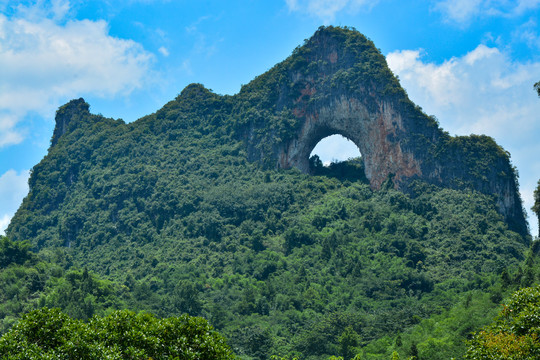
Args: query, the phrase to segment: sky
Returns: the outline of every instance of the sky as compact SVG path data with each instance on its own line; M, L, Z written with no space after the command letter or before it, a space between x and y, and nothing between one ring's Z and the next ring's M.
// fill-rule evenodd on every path
M91 112L130 122L156 111L175 97L190 83L199 83L219 94L235 94L245 84L287 57L322 25L352 26L371 39L386 57L389 65L413 101L439 120L441 127L452 135L487 134L511 154L512 162L519 172L520 190L533 236L537 234L537 219L530 209L533 204L533 192L540 176L540 100L532 86L540 79L540 0L148 0L24 0L20 1L0 0L0 235L28 192L27 181L31 170L47 153L54 127L54 116L57 108L72 99L82 97L89 103ZM358 156L358 149L345 139L336 136L322 140L314 150L325 162Z

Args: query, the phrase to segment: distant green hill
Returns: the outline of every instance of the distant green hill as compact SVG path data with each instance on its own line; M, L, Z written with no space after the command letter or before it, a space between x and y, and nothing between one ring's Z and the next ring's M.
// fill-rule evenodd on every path
M512 285L536 281L514 273L526 256L529 243L515 176L508 154L490 138L479 136L452 138L410 101L372 43L354 30L330 27L322 28L290 57L253 81L234 96L220 96L197 84L189 85L176 98L155 113L128 124L91 113L84 99L71 101L59 109L48 155L32 169L29 192L6 232L13 241L28 240L44 264L42 285L16 297L28 299L28 308L5 310L1 315L14 317L30 308L58 303L72 316L83 318L118 308L149 311L162 318L183 313L203 316L227 338L235 353L244 358L266 359L271 355L300 355L304 360L362 351L368 358L388 359L394 349L405 357L413 345L436 360L464 354L467 334L488 322L505 293L500 273L510 274ZM290 156L292 142L300 143L309 113L324 113L324 105L344 93L360 98L359 108L374 106L376 115L379 100L399 110L403 125L385 137L403 161L372 164L380 150L362 150L363 157L326 168L304 157L299 163ZM335 88L337 92L307 94L305 83L290 83L299 70L306 80L313 74L328 74L327 78L313 78L315 89ZM77 294L70 299L54 298L57 281ZM102 287L104 298L82 285L89 278ZM327 64L309 57L318 51L330 59ZM86 309L71 305L78 295L88 303ZM344 46L335 55L344 62L332 64L334 46ZM334 130L310 136L307 143ZM450 319L458 320L465 325L452 327ZM13 301L15 295L1 299L5 304ZM400 172L404 163L412 172ZM366 90L373 98L363 101ZM374 169L387 172L382 178ZM38 265L27 263L25 271Z

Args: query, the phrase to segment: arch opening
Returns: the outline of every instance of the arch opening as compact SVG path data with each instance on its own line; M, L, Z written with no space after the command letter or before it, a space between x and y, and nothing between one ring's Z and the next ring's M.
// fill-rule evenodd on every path
M358 180L367 181L365 175L363 162L360 150L356 144L344 136L339 134L333 134L320 139L311 151L309 155L309 172L313 175L321 175L356 181Z
M328 166L332 163L336 163L345 161L362 156L358 147L354 142L343 136L338 134L334 134L323 138L323 139L318 142L311 152L309 158L317 155L325 167Z

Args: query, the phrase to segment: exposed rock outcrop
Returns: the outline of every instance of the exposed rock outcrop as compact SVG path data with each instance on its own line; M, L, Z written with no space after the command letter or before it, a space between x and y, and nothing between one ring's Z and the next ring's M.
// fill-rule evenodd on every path
M510 163L509 154L487 136L451 137L441 129L435 119L423 113L421 109L411 102L388 67L384 58L371 42L355 30L323 26L303 46L296 49L292 56L243 88L239 96L249 98L249 105L273 110L266 114L266 119L248 122L242 132L247 145L249 159L280 168L295 167L306 173L310 172L308 156L320 140L336 133L354 141L362 155L366 176L373 189L379 189L385 180L392 176L395 187L407 191L412 181L418 179L441 186L471 190L494 195L500 210L512 228L523 234L528 232L518 191L515 172ZM277 119L272 123L269 118Z
M83 98L78 98L80 99L73 100L59 108L57 111L55 121L56 119L56 123L51 142L51 146L55 146L62 135L69 131L73 129L77 126L76 122L81 118L86 117L90 114L89 111L89 105L85 102Z

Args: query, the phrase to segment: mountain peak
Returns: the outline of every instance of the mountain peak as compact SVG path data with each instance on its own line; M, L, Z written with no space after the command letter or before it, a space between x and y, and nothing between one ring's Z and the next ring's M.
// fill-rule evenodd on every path
M303 45L296 48L291 56L244 87L240 94L249 100L244 110L253 115L242 131L248 148L248 159L279 168L297 168L306 173L311 172L309 157L314 148L323 138L333 135L341 135L352 141L360 149L366 177L373 189L378 189L391 177L396 188L407 191L414 180L418 179L451 188L469 188L488 194L496 194L501 213L522 233L526 234L526 226L512 168L502 149L493 140L482 137L451 138L440 127L434 118L426 114L411 101L388 66L385 58L371 41L354 29L329 26L320 28ZM508 174L502 178L496 174Z
M211 90L206 88L205 86L199 83L193 83L188 85L183 89L179 95L180 98L188 99L187 98L193 99L204 98L209 96L213 94Z
M55 127L51 141L51 147L55 146L58 142L61 136L70 131L72 131L76 126L79 119L87 117L90 114L89 109L89 104L82 98L72 100L58 109L56 113L55 122L56 122Z

